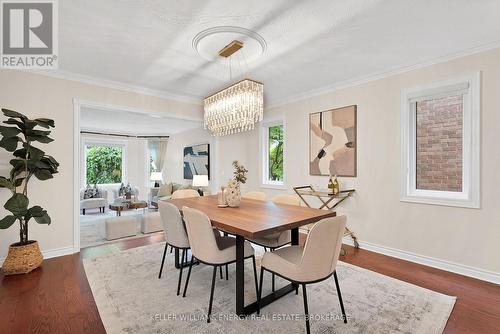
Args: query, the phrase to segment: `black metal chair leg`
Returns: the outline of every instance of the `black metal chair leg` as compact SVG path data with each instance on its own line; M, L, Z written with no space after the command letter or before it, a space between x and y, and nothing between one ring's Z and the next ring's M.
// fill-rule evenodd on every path
M260 276L260 281L257 298L257 314L260 315L261 302L261 298L263 286L263 281L264 269L265 268L261 267Z
M337 275L335 270L333 274L335 282L338 296L341 308L342 314L344 319L344 323L347 323L347 319L344 307L342 298Z
M158 278L160 279L162 274L162 270L163 268L166 255L167 247L168 249L168 244L165 244L165 248L163 254L162 262L161 263L160 270Z
M264 247L265 252L267 252L267 247Z
M296 285L295 288L295 294L298 295L298 285Z
M226 280L228 280L228 264L225 265L225 270Z
M180 269L179 275L177 291L177 295L181 294L180 293L180 288L182 276L183 268L184 267L182 263L184 261L185 255L186 250L184 249L182 250L181 261L181 265L179 271Z
M309 316L307 298L306 286L307 285L303 284L302 285L303 294L304 306L306 321L306 333L309 334L310 334L310 329Z
M220 275L220 279L224 279L223 278L222 266L219 266Z
M171 247L170 245L170 253L172 253L173 249L172 245Z
M215 282L216 274L217 270L217 266L214 266L213 273L211 289L209 305L207 320L207 323L210 323L210 319L212 308L213 298Z
M255 256L252 256L253 267L254 275L255 286L256 292L256 296L258 296L259 291L257 277L256 263Z
M276 274L272 273L272 292L275 292L275 275Z
M190 277L191 271L193 264L194 258L195 257L191 256L190 266L189 267L187 276L183 293L183 297L187 296L186 295L188 284Z

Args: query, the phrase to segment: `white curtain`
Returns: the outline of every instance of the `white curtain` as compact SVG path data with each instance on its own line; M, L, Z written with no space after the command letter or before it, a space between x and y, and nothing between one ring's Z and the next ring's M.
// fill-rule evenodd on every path
M166 155L167 145L167 140L161 140L149 140L148 142L148 146L151 151L155 153L151 155L153 156L153 160L157 169L157 171L162 172L163 170Z

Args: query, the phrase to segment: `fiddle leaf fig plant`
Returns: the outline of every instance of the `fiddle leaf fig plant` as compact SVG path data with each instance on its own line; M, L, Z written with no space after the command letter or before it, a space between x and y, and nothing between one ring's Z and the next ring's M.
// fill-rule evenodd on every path
M40 128L49 129L55 127L54 120L43 118L30 119L19 112L6 109L1 109L7 120L2 122L8 126L0 125L0 147L13 154L13 159L10 160L11 170L8 177L0 176L0 188L6 188L11 191L12 195L4 204L4 208L11 213L0 220L0 229L6 229L19 221L20 233L20 241L16 245L25 245L30 243L28 236L28 224L32 218L39 224L50 224L51 220L46 210L37 205L29 207L28 190L28 185L33 176L42 181L52 178L58 171L59 164L52 156L48 155L42 150L34 145L51 143L53 139L49 137L51 131L38 129Z

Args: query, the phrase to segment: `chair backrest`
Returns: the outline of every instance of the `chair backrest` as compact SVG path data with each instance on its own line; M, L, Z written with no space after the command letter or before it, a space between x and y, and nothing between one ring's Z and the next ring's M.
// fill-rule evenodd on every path
M249 192L248 192L243 195L242 194L242 198L258 200L265 201L266 199L266 195L264 192L256 191L251 191Z
M332 217L323 219L313 225L307 237L300 265L300 272L307 273L306 281L312 281L324 278L329 275L335 270L341 247L346 224L346 216L342 216Z
M191 247L192 253L199 260L209 263L217 263L217 256L220 252L217 243L209 217L204 213L198 210L187 207L183 207L182 209L185 221L187 231Z
M299 197L296 195L277 195L272 198L272 202L276 204L283 204L300 206L301 205L301 201Z
M181 189L174 191L171 196L171 199L184 198L198 197L200 196L198 192L196 190L192 189Z
M159 201L158 203L161 220L164 228L165 238L167 243L175 247L188 248L190 244L188 238L183 222L182 218L178 209L175 205L164 201Z

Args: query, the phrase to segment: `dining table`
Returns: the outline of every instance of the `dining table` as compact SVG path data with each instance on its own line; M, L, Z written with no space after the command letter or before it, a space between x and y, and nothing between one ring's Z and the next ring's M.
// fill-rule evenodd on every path
M235 313L239 316L249 315L257 311L257 301L245 306L244 293L244 240L251 240L284 231L291 230L291 245L299 245L299 227L316 222L324 218L336 216L334 211L317 209L299 206L282 204L276 204L271 201L264 201L242 198L239 207L218 207L218 200L217 195L196 197L172 199L168 201L176 206L182 212L184 206L196 209L205 213L210 219L212 226L225 233L236 236L236 270ZM293 291L297 288L297 284L291 283L261 298L261 307L269 304ZM179 258L179 253L175 252L176 265L183 265Z

